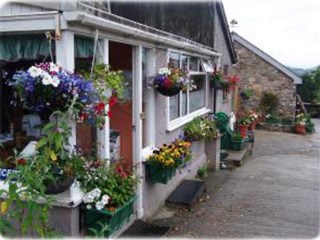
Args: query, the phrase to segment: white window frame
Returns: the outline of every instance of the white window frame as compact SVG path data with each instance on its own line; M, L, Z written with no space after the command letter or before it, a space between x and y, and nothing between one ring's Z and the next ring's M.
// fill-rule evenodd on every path
M184 125L189 122L196 117L203 115L212 111L208 108L209 102L209 95L210 91L208 77L208 72L212 70L213 71L211 68L207 69L203 66L202 56L192 54L180 51L172 50L168 50L167 59L168 64L169 62L170 54L171 52L178 53L181 55L185 55L199 58L203 68L205 72L194 72L192 71L188 73L191 75L206 75L205 86L205 102L204 107L201 108L191 113L189 113L189 91L187 91L187 110L188 114L183 116L181 116L182 107L182 101L179 101L180 106L179 111L179 117L175 119L171 120L170 119L170 97L167 97L166 108L167 109L166 114L166 130L170 132ZM181 56L180 58L180 68L182 64L181 61ZM181 100L182 94L182 92L179 93ZM189 66L189 61L188 64Z

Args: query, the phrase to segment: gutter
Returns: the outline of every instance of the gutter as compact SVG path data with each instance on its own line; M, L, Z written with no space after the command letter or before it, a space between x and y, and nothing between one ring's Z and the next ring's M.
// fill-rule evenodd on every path
M171 47L203 54L211 56L221 56L221 54L202 45L169 33L165 33L169 36L162 36L143 30L120 23L103 18L91 15L84 12L64 12L63 16L66 21L71 23L74 22L93 27L97 28L120 34L123 34L129 37L140 39L157 44L161 44L165 46ZM159 31L159 35L161 32L163 35L164 31ZM148 29L148 26L144 26L144 27Z

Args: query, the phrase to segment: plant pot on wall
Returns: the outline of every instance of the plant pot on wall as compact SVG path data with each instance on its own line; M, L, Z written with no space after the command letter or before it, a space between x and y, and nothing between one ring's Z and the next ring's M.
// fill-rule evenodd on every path
M295 127L295 133L300 134L304 134L302 135L306 134L306 126L303 124L296 124Z

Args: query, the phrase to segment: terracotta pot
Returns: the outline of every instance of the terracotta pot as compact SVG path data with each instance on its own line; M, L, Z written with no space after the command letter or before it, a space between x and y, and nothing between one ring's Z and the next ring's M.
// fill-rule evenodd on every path
M241 135L244 139L245 136L246 138L247 132L249 125L239 125L239 131Z
M304 134L302 135L306 134L306 129L305 125L301 124L296 124L295 127L295 133L300 134Z

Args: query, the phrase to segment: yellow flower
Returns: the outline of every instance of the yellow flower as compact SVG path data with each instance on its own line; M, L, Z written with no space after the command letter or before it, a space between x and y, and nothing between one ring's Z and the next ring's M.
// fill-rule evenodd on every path
M57 159L57 155L53 152L55 151L51 151L50 154L50 156L52 161L56 161Z
M8 208L8 203L6 201L2 201L0 206L0 210L1 214L5 214L7 212Z

